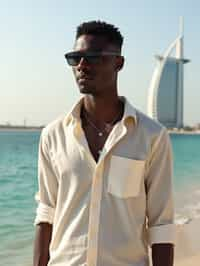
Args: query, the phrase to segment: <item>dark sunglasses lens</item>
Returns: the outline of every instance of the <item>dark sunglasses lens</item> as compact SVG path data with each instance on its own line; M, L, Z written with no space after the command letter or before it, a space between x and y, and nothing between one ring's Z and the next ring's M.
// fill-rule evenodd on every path
M81 59L81 56L71 55L67 56L66 57L67 61L69 65L73 66L77 66L79 63Z
M77 66L80 62L81 58L85 58L83 59L86 60L87 63L91 64L95 64L99 63L101 59L101 55L93 55L89 54L91 55L84 54L86 55L82 54L66 54L65 57L67 61L70 66Z

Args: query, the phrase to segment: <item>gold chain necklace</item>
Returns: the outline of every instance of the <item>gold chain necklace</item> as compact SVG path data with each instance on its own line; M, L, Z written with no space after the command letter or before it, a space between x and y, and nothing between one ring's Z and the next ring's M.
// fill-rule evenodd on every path
M113 126L114 124L119 118L121 114L121 109L120 111L114 119L110 122L105 123L104 122L105 126L102 130L97 127L89 118L86 114L87 113L83 112L84 116L87 121L97 132L99 137L102 137L104 134L109 132Z

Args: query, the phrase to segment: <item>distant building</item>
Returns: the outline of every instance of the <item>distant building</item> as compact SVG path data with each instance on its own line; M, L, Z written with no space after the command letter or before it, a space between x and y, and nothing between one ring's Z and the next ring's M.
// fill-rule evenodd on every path
M172 44L168 48L162 56L156 56L157 60L157 65L154 71L151 82L149 90L148 100L147 107L147 114L154 119L158 121L164 125L168 128L183 128L183 88L184 74L183 67L184 63L190 62L188 60L183 58L183 23L181 23L181 27L180 34ZM175 57L170 56L175 49Z

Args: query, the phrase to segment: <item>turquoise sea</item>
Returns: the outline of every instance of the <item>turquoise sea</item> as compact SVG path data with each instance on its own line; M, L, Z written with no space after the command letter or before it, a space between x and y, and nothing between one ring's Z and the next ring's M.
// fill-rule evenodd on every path
M36 204L34 200L34 195L37 188L37 162L38 144L40 132L8 132L2 131L0 134L0 265L13 266L30 266L32 262L32 254L34 235L34 228L33 224L35 213ZM196 217L200 216L200 135L171 135L172 144L174 156L174 183L175 193L176 219L183 222Z

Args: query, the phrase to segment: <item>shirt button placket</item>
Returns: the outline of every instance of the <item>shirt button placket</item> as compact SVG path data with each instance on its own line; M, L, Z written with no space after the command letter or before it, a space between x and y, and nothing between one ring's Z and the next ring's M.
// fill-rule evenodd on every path
M97 166L94 173L92 187L90 211L89 226L88 246L87 263L88 266L96 266L97 260L98 239L98 231L99 227L100 211L101 202L102 186L102 163L101 161L101 165L97 165Z

